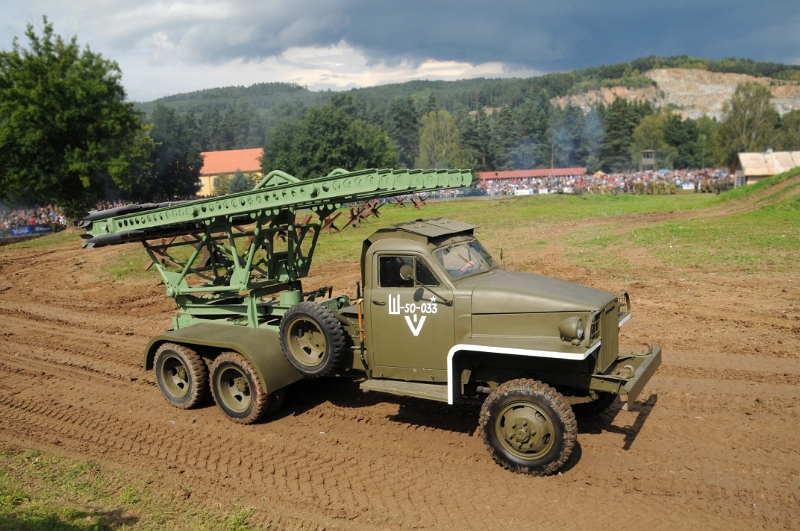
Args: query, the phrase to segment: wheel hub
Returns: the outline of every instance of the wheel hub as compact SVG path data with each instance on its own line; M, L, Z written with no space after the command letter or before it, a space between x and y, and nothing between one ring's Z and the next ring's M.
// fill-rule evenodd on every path
M519 458L527 460L537 459L543 456L552 448L554 441L554 426L546 411L538 405L528 402L516 402L505 407L497 417L496 432L502 444L512 453Z
M303 319L299 319L290 325L289 330L289 338L288 345L292 355L297 361L303 365L310 367L316 367L324 361L327 346L324 334L320 328L314 322Z
M237 412L242 412L247 410L252 401L251 390L249 382L246 376L236 367L229 366L220 371L218 377L218 387L220 398L230 410Z
M162 380L167 392L174 398L182 398L188 393L190 381L188 371L181 359L174 355L168 355L163 359L160 370Z

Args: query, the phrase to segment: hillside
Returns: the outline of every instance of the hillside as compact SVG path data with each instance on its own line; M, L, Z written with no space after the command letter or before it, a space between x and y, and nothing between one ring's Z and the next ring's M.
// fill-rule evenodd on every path
M605 87L581 93L552 98L551 103L564 106L570 103L579 106L586 112L599 103L609 104L619 97L632 101L648 102L657 107L669 106L678 114L685 118L697 119L704 114L719 120L722 115L723 103L731 97L738 83L752 81L768 86L773 95L773 104L781 115L791 111L800 109L800 83L794 81L780 80L743 74L711 72L707 70L673 68L675 69L658 69L645 72L643 76L653 81L653 85L641 87L629 87L623 86Z
M492 79L481 78L453 81L414 81L349 90L353 98L367 100L373 108L385 108L389 101L398 97L411 97L420 105L433 93L440 107L452 112L475 110L479 107L517 106L528 100L544 98L563 102L572 101L584 107L595 101L614 99L615 95L627 98L650 101L657 105L673 104L690 116L695 107L716 112L716 99L703 104L704 95L724 94L726 99L735 85L735 79L756 78L776 89L787 91L781 112L785 113L799 105L800 66L760 62L744 59L711 60L686 56L678 56L662 58L652 56L622 63L592 67L568 72L559 72L530 78ZM169 96L151 102L137 103L138 108L148 113L159 103L173 107L181 111L192 109L197 112L210 108L222 109L243 103L252 106L267 114L290 115L294 107L322 103L336 93L310 91L304 87L288 83L261 83L246 87L222 87ZM663 73L682 71L681 75Z

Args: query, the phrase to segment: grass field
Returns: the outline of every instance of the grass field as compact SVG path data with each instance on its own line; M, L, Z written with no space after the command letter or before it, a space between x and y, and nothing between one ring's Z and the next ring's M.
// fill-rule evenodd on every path
M764 277L777 273L800 273L800 183L785 183L800 174L799 170L718 195L688 193L671 196L588 196L586 200L573 196L556 195L432 202L422 211L385 205L380 220L338 233L321 235L315 262L318 267L342 261L356 269L363 239L379 228L418 218L449 217L477 225L477 236L497 258L502 251L509 269L528 270L533 259L547 260L548 253L558 250L570 264L611 275L634 278L641 267L665 267L664 275L690 276L693 269L717 274L742 273ZM130 476L105 466L16 447L0 446L0 529L69 531L116 529L202 529L247 530L250 511L238 507L201 508L177 490L143 478ZM108 260L99 274L130 282L157 282L158 273L141 269L149 258L139 245L108 248ZM78 229L0 247L0 260L15 260L14 253L22 249L45 250L59 246L81 246Z
M97 531L130 529L147 530L191 529L211 531L244 531L251 528L246 524L251 511L228 507L213 514L208 509L197 510L177 491L159 486L156 482L131 479L95 463L77 461L36 451L27 451L17 448L1 448L0 453L0 529L7 531Z

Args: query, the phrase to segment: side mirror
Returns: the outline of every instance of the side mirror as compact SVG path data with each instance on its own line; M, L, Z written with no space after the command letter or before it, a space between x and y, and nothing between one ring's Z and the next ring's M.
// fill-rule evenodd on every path
M412 266L408 264L403 264L400 268L399 273L402 280L406 281L414 279L414 271Z

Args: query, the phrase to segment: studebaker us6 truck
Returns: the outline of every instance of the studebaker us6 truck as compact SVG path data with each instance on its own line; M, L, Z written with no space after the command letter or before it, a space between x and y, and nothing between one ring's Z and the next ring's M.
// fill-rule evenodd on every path
M483 439L495 462L512 471L536 475L554 474L567 461L577 438L576 416L598 414L612 405L619 395L625 396L624 408L633 403L661 362L661 348L651 348L642 353L620 354L619 329L631 316L630 297L625 293L617 295L542 276L503 270L475 237L473 225L446 219L420 220L380 229L364 241L361 252L361 280L356 298L332 294L330 287L304 293L300 279L307 275L323 220L346 202L469 185L471 173L465 170L336 170L323 179L300 181L282 172L271 172L252 191L183 203L138 205L88 214L81 225L86 229L87 247L142 241L179 309L171 330L152 339L144 351L144 368L152 371L167 402L185 410L203 403L210 394L227 418L248 425L279 409L288 386L302 379L355 371L362 375L361 389L451 403L484 397L479 420ZM317 213L318 221L297 221L298 210Z

